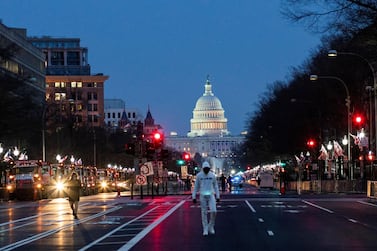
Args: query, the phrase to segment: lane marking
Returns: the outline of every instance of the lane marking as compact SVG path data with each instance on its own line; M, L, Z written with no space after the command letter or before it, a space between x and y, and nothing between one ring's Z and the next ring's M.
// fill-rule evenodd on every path
M175 211L185 203L185 202L186 201L182 200L156 221L155 221L150 225L138 234L125 245L118 249L120 251L125 251L129 250L143 238L159 224L172 214Z
M12 220L8 222L2 223L0 223L0 227L3 226L13 224L18 222L25 221L38 217L50 214L48 213L44 213L36 215L35 215L23 218L18 219L16 220Z
M269 236L274 236L274 235L273 231L269 230L267 232Z
M327 212L330 213L334 213L334 212L328 209L315 204L307 201L305 200L303 200L301 201L307 204L322 210Z
M362 204L371 206L376 207L377 207L377 205L375 204L363 201L357 201L357 202Z
M246 200L245 201L245 202L253 213L256 213L256 211L252 205Z
M123 208L119 206L90 216L83 219L81 219L72 223L64 225L60 227L43 232L22 240L8 245L0 248L0 251L5 251L12 250L30 243L49 236L54 234L58 232L78 224L81 223L94 219L117 210Z
M353 223L357 223L359 221L349 218L348 220Z
M258 221L262 223L264 222L264 219L262 218L258 218Z
M38 221L30 221L32 222L22 224L22 225L17 226L13 227L10 227L6 229L0 231L0 233L8 232L12 230L13 232L13 230L21 228L26 226L31 225L37 222Z

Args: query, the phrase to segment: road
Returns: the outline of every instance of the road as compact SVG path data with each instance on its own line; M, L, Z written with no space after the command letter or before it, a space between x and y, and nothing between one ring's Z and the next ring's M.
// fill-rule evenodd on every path
M260 190L250 187L231 193L223 193L218 208L215 235L202 236L199 205L192 203L189 195L155 196L153 199L147 196L142 199L135 197L131 200L129 196L118 197L116 193L110 193L81 197L78 220L74 220L67 199L57 199L32 202L0 202L0 250L147 250L191 250L340 250L377 250L377 203L361 195L289 195L281 196L276 191Z

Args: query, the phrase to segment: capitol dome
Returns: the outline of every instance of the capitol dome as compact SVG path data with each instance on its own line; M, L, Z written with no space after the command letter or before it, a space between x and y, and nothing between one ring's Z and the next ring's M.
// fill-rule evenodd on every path
M219 136L228 135L229 133L227 129L227 120L224 116L224 110L222 106L221 101L213 94L212 90L212 86L208 78L205 84L205 91L203 95L197 100L195 107L193 111L193 118L190 120L191 124L191 130L188 134L189 137L204 136Z

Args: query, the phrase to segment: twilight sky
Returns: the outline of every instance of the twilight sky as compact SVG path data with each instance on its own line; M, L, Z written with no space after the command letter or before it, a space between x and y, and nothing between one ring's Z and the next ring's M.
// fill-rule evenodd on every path
M120 98L126 102L126 108L137 108L144 116L149 106L156 123L162 125L166 132L175 131L184 136L190 129L190 121L196 101L204 92L204 85L208 74L212 85L213 93L221 100L228 123L228 128L234 136L246 129L246 122L260 97L267 89L267 85L279 80L286 80L292 67L301 65L319 43L320 37L309 33L301 26L291 24L280 15L280 0L122 0L118 1L88 0L66 0L62 1L40 0L0 0L0 18L5 26L11 27L26 28L29 36L41 36L46 35L54 37L80 38L82 47L88 47L92 74L101 73L110 77L105 84L105 98Z

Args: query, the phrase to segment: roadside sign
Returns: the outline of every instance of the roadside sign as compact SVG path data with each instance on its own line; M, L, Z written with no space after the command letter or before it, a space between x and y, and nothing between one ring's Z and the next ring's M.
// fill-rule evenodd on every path
M153 166L152 162L148 162L144 163L141 167L140 165L140 174L147 176L152 175L154 174L153 167Z
M136 175L136 184L139 185L146 185L147 183L147 177L144 175Z

